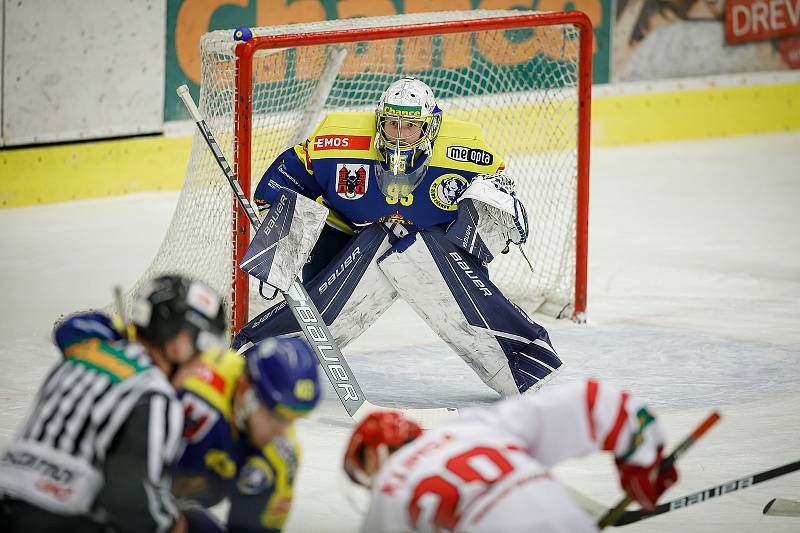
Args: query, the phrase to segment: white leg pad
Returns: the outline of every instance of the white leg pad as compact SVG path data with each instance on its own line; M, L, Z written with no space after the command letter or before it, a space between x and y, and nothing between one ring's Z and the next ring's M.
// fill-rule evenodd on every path
M380 268L397 292L443 341L447 343L478 375L485 384L504 396L518 395L519 392L503 350L489 329L477 327L468 323L422 238L418 236L415 242L403 251L392 253L379 261Z

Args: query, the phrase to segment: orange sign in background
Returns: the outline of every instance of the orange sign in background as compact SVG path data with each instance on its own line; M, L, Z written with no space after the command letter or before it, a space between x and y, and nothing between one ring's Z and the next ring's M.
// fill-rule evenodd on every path
M187 83L195 95L200 81L200 37L209 30L243 26L258 27L361 17L457 10L488 9L522 9L552 11L576 9L584 12L592 22L594 29L593 79L596 84L608 81L610 12L612 0L312 0L167 0L167 45L164 120L185 119L185 111L172 95L175 86ZM496 35L481 35L476 40L476 48L488 61L499 67L520 64L539 54L557 57L561 52L561 30L539 29L537 37L519 40ZM419 38L403 42L403 71L410 73L423 72L431 67L433 54L433 40ZM472 59L468 36L456 34L442 37L442 66L455 69L469 65ZM349 61L339 74L344 78L356 76L368 67L374 55L381 54L379 43L365 43L357 49L355 44L347 44ZM254 72L257 81L282 81L288 65L285 54L276 54L267 61L262 61L263 70ZM301 79L317 75L319 68L310 50L298 50L294 78ZM389 69L396 59L394 53L380 55ZM217 68L233 68L220 62Z

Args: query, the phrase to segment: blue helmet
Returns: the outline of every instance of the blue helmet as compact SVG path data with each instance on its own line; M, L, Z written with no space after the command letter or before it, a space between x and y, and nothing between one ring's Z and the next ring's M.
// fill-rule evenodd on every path
M259 400L277 417L286 420L291 420L308 414L318 403L321 393L317 365L317 359L310 345L303 338L270 338L261 342L247 352L246 374Z

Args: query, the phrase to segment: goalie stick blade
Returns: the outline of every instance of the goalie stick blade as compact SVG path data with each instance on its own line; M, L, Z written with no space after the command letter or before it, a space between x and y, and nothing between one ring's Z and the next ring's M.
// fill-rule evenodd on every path
M573 487L562 482L568 493L575 503L595 522L601 518L609 509L599 502L589 497Z
M458 410L455 408L422 408L418 409L414 408L394 408L375 405L368 401L364 402L351 417L358 423L372 412L377 411L395 411L415 421L424 429L429 429L441 423L458 415Z
M774 498L768 502L762 511L764 515L791 517L800 517L800 501L780 498Z

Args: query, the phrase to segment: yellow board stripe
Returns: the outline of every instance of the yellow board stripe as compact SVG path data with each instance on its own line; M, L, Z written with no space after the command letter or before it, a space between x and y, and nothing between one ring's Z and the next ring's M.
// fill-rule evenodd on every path
M2 175L0 182L0 207L13 207L119 195L144 191L178 190L182 185L192 144L192 137L165 137L160 136L129 139L14 149L0 150L0 167Z
M157 137L152 137L29 148L0 150L0 207L14 207L117 195L143 191L180 190L192 144L192 137ZM592 145L611 146L800 130L800 82L790 82L767 85L750 85L597 97L592 101ZM492 126L492 117L511 112L541 112L540 108L530 106L526 109L487 108L482 120L487 144L506 156L530 150L529 139L520 138L506 130ZM567 136L547 148L555 150L566 148L572 136ZM549 111L556 119L561 113L574 111L564 105ZM509 146L507 139L519 139ZM344 153L329 153L341 157ZM348 151L352 158L355 151Z
M592 146L608 146L744 135L796 130L800 129L800 83L727 87L597 98L592 103Z

